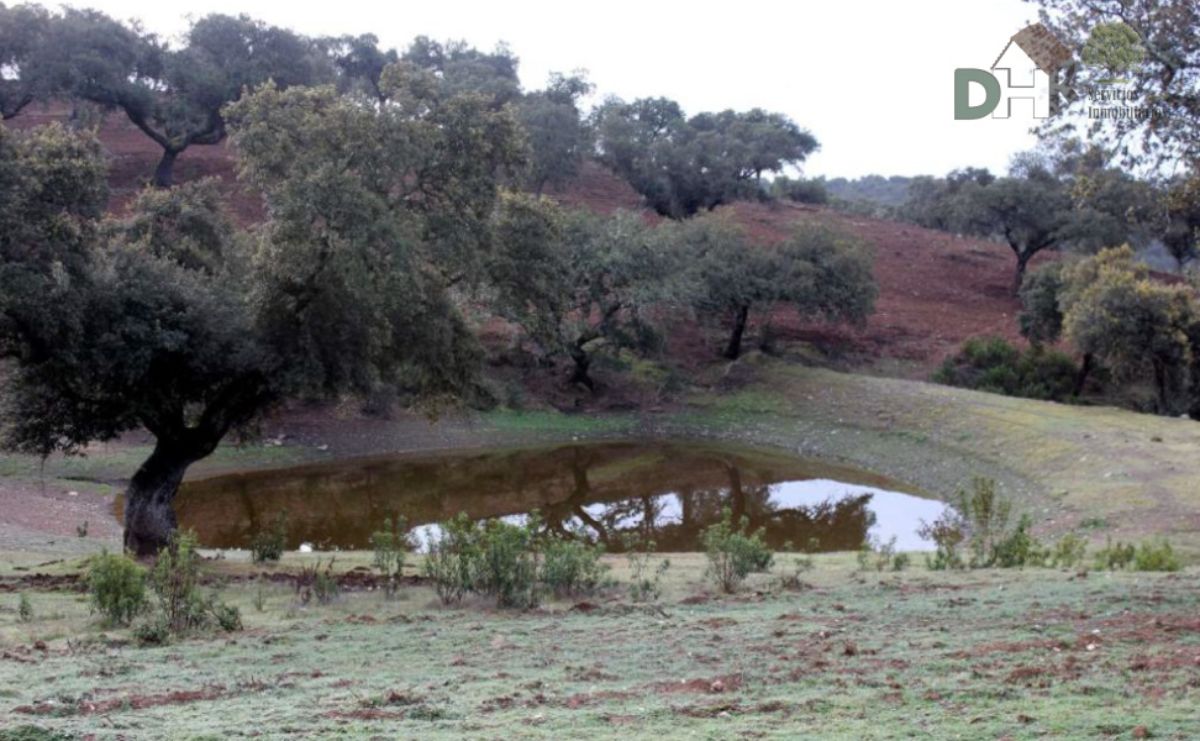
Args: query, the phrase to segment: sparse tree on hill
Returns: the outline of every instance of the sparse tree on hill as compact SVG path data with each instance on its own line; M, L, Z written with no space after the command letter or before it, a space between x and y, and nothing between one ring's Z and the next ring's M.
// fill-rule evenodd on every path
M730 333L722 354L730 360L740 357L744 335L753 313L768 317L779 305L793 308L803 317L862 324L872 312L877 289L871 271L871 257L864 244L826 227L807 225L798 228L789 239L778 245L753 244L743 228L720 214L695 218L674 226L671 238L677 241L692 268L690 296L692 305L701 316L715 316L727 321Z
M664 98L644 98L629 103L611 98L595 111L594 118L600 161L630 183L658 213L678 220L738 199L758 197L762 192L760 181L763 172L776 172L804 161L817 147L816 138L784 116L756 109L742 113L727 110L717 113L702 113L687 119L677 102Z
M222 213L211 182L143 193L127 221L104 226L105 173L98 143L55 126L20 135L0 129L0 351L10 365L4 400L4 441L9 448L40 454L77 449L142 426L156 438L153 452L133 476L126 494L125 545L139 555L157 552L176 525L171 502L188 466L210 454L227 434L289 395L370 390L380 384L398 384L424 397L470 393L479 356L476 344L449 294L449 274L470 275L482 260L487 223L471 223L493 211L499 172L520 163L517 123L475 96L441 100L434 111L406 90L408 103L381 107L338 95L333 88L263 88L240 100L229 112L243 176L266 195L271 219L254 233L237 232Z
M152 181L161 188L172 185L174 163L179 155L193 145L213 145L225 140L227 131L222 107L238 98L243 91L270 79L280 86L317 84L333 78L325 59L314 43L289 31L242 16L208 15L192 23L182 47L175 50L155 37L121 23L97 11L66 8L58 21L54 39L67 58L65 75L59 81L58 93L120 111L142 132L163 150Z

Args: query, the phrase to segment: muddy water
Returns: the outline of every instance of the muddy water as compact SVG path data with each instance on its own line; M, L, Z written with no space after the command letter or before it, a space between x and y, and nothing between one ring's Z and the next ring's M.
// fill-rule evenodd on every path
M906 486L866 471L754 450L693 443L629 442L370 458L220 476L185 483L175 502L181 526L194 529L204 545L217 548L245 547L256 532L269 526L278 512L287 512L289 549L308 542L319 548L364 548L385 518L401 517L416 530L463 512L474 518L517 517L536 510L552 531L583 532L617 551L626 536L653 540L660 551L698 550L700 532L718 518L724 506L762 528L771 546L818 544L820 550L855 550L867 535L885 540L895 536L900 549L915 550L929 547L915 534L921 520L932 521L943 511L942 503L918 496Z

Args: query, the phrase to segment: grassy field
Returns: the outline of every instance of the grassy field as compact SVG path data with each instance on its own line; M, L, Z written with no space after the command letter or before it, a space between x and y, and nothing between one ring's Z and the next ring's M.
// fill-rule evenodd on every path
M137 647L126 630L103 630L71 582L86 554L117 544L111 533L49 538L19 523L0 530L0 739L27 725L75 737L224 738L255 734L324 737L623 737L1034 738L1200 738L1200 473L1200 427L1188 421L1001 397L913 382L836 373L752 359L732 367L719 392L697 393L662 413L592 417L500 410L463 425L447 421L442 439L456 446L640 436L722 439L862 466L944 498L975 475L992 477L1047 540L1070 530L1087 535L1094 548L1105 540L1168 536L1191 565L1175 574L1034 569L930 572L919 555L903 573L860 572L851 553L820 555L801 588L785 588L779 577L792 572L792 557L780 555L772 574L756 575L739 595L714 595L699 554L674 554L657 604L634 604L622 586L599 595L550 602L532 612L499 611L481 602L443 608L426 585L410 585L392 602L376 591L350 588L331 606L298 605L287 574L318 555L290 554L265 577L238 552L205 563L212 585L241 610L247 628L238 634L197 636L160 648ZM126 444L81 460L0 458L0 476L19 502L36 480L63 504L85 500L101 513L145 450ZM337 453L301 441L223 449L200 473L329 458ZM339 571L365 568L370 554L338 553ZM34 610L32 622L18 620L18 592L25 592ZM624 558L609 558L618 581L628 580Z
M331 606L300 606L283 582L236 581L222 595L241 608L247 627L242 633L188 639L165 647L136 648L125 631L100 632L92 623L84 595L68 592L31 592L35 623L17 623L13 594L3 595L0 699L8 732L25 725L81 736L155 738L229 738L257 733L327 737L580 738L610 735L625 737L1020 738L1195 738L1200 731L1196 705L1200 688L1200 574L1077 573L1046 569L934 573L919 565L898 573L859 572L850 555L819 556L799 588L784 588L773 575L755 575L741 594L716 596L704 578L702 555L675 554L657 604L633 604L619 586L602 595L550 603L529 612L501 612L481 603L444 609L425 586L409 586L390 602L374 591L347 592ZM252 567L233 558L208 564L209 573L246 577ZM342 554L342 569L366 562L364 554ZM295 568L306 556L291 555L274 572ZM611 558L617 579L627 579L624 559ZM774 571L791 572L791 558L783 556Z

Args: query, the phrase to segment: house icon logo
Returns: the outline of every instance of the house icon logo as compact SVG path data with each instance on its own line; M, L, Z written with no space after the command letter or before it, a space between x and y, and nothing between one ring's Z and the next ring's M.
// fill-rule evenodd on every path
M960 68L955 70L954 85L954 111L956 120L977 120L990 116L999 120L1013 117L1013 101L1031 100L1034 119L1046 119L1056 112L1060 72L1072 62L1073 52L1042 24L1036 23L1026 27L1011 37L989 70L973 68ZM970 98L972 86L978 86L984 92L984 100L976 105L971 105Z

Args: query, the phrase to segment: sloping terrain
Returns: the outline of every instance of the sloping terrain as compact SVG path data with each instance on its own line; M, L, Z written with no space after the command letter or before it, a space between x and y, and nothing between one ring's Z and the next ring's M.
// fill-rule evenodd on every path
M985 333L1016 337L1014 317L1019 305L1008 293L1013 259L1006 246L895 222L841 214L828 209L792 204L739 203L731 207L739 220L763 241L783 238L798 219L822 219L860 235L874 246L880 293L876 312L862 329L809 325L781 311L773 323L780 341L808 341L828 353L845 357L846 368L871 368L886 375L923 378L967 337ZM119 213L151 175L159 155L158 147L116 112L105 118L99 134L112 159L110 180L113 210ZM176 165L177 182L212 176L228 183L229 203L239 219L249 224L263 216L261 199L237 183L233 152L226 146L195 146L181 154ZM604 169L589 163L571 184L550 194L566 203L602 211L640 208L640 198L628 185ZM32 108L5 124L21 128L67 119L65 107ZM682 350L701 354L713 351L704 338L686 330L680 333Z

